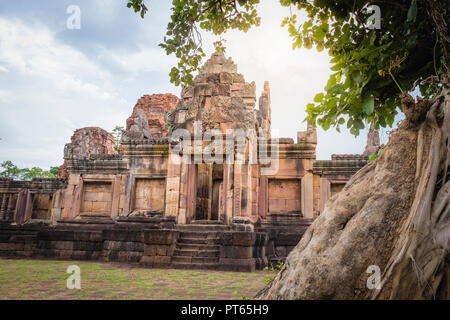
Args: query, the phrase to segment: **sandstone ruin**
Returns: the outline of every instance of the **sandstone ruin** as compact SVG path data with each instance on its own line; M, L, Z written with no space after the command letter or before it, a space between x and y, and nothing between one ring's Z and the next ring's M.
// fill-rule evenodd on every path
M214 53L202 68L191 87L182 88L180 99L173 95L145 95L139 100L127 121L119 152L114 151L114 138L101 128L85 128L77 130L64 151L64 165L60 168L59 179L35 179L29 182L0 178L0 256L37 257L133 262L152 267L201 268L224 270L251 271L264 268L270 262L283 261L298 242L310 224L321 214L328 199L342 190L349 179L368 162L367 155L334 155L331 160L316 160L317 133L309 123L306 131L298 133L297 140L271 137L271 107L269 82L265 82L263 91L258 100L254 82L246 82L243 75L238 73L236 64L221 53ZM195 121L201 121L201 131L214 130L225 136L229 130L242 128L268 133L267 147L277 143L278 171L272 174L264 173L263 165L250 163L247 140L243 163L176 163L171 161L174 148L170 137L177 128L192 131Z

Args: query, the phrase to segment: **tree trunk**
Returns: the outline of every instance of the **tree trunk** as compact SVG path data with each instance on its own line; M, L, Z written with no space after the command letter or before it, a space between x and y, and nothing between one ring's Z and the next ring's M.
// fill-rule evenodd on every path
M317 218L288 257L284 267L271 283L256 296L261 299L450 299L450 183L449 179L450 149L449 143L450 125L450 95L447 81L445 79L443 93L432 102L420 99L416 104L409 94L401 97L406 118L398 129L393 132L387 145L377 159L364 167L350 180L342 191L329 200L322 215ZM375 288L369 284L376 284L376 270L380 271L380 280Z

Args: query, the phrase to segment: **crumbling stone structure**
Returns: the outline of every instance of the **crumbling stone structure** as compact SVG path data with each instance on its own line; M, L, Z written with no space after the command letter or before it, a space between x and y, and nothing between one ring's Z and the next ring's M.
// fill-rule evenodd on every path
M147 95L139 99L127 123L118 153L114 149L114 138L101 128L84 128L76 131L64 152L64 162L60 175L63 179L45 179L22 182L0 179L0 255L132 262L151 267L204 268L222 270L251 271L265 267L269 261L284 260L297 243L307 228L323 209L327 199L341 190L354 173L367 163L367 157L358 155L337 155L326 161L316 161L317 133L309 122L306 131L298 133L297 140L271 137L271 104L269 83L265 82L257 106L256 83L247 83L232 60L221 53L214 53L201 69L192 86L182 88L181 99L171 95ZM238 154L239 162L209 162L195 154L177 153L182 142L203 150L207 145L204 138L211 133L232 144L213 150L214 157L224 159L226 151L242 149ZM245 137L239 146L233 130L253 132ZM174 138L180 130L191 135L180 140ZM252 150L258 151L259 161L252 161ZM178 156L188 158L186 162L176 161Z

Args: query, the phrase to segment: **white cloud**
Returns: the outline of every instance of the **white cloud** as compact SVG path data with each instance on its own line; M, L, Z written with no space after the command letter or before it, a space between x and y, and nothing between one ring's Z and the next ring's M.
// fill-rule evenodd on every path
M64 144L69 142L73 131L78 128L86 126L100 126L110 131L115 125L123 122L131 111L131 104L119 96L116 87L117 80L114 75L99 66L98 61L92 60L80 51L58 41L49 29L39 24L26 24L20 20L0 18L0 64L10 72L0 74L0 81L3 87L0 91L0 135L2 139L0 146L0 161L10 159L22 166L38 165L45 167L61 164Z
M95 63L91 62L82 52L78 51L67 45L58 42L51 31L44 26L37 24L30 26L26 25L21 21L17 19L11 20L0 18L0 61L8 66L9 70L18 72L27 76L44 78L53 82L58 89L68 91L73 91L80 94L88 94L92 96L108 97L112 97L113 93L108 91L107 87L111 82L111 75L98 67Z
M0 102L7 104L12 103L14 100L14 96L13 92L6 90L0 90Z

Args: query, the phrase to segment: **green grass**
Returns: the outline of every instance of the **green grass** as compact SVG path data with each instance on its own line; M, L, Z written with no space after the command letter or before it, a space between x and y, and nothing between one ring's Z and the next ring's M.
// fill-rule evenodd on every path
M226 299L236 299L240 300L243 296L252 297L267 284L264 280L269 272L239 273L234 272L161 269L151 269L97 262L32 260L20 260L0 259L0 299L113 299L156 299L169 300ZM81 270L81 290L69 290L66 286L66 279L70 276L66 272L68 265L78 265Z

